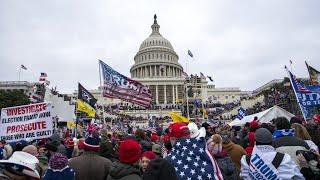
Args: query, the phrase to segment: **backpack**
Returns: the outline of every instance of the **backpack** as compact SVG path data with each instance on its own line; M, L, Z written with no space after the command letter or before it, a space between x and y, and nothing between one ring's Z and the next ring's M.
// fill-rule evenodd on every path
M221 158L217 158L215 159L223 176L224 179L233 180L233 179L236 180L238 179L238 175L237 170L235 165L229 156L228 156Z
M272 162L273 166L277 169L280 165L283 159L285 154L278 152L277 152L275 157L274 158ZM250 164L251 154L249 154L245 156L247 164L250 166Z

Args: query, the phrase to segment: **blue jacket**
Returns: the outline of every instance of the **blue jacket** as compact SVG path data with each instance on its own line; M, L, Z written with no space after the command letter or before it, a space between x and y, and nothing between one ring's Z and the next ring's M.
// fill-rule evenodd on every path
M68 166L66 166L66 167L60 170L48 169L43 177L43 180L74 180L75 178L75 171Z

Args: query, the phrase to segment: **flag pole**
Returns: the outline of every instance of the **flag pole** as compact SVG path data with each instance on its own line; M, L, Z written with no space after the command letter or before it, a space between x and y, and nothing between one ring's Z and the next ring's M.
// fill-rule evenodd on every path
M99 73L100 87L101 95L102 99L104 99L103 96L103 90L101 76L101 64L99 61ZM102 110L103 114L102 112L103 119L103 122L106 126L105 117L105 113L104 100L102 103L102 107L103 111Z
M291 85L295 95L296 99L301 111L305 121L307 123L305 114L299 101L295 88L294 88L290 73L289 72L286 66L285 67L285 68L288 74Z
M18 79L20 82L21 70L22 69L20 65L19 72Z
M187 91L188 84L187 82L185 86L185 90L187 105L187 116L190 121L189 108L189 101L188 103L189 99ZM188 76L188 78L189 78L189 77Z
M187 116L190 121L189 108L189 99L187 91L188 83L186 83L185 90L186 97L187 111ZM186 71L185 71L188 75L187 71L187 68L188 60L186 57ZM189 74L188 76L188 80L190 81Z

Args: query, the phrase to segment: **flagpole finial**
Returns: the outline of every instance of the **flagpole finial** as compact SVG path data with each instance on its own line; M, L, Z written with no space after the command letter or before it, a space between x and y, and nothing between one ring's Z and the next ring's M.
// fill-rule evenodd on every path
M158 15L154 14L154 24L157 24L157 16Z

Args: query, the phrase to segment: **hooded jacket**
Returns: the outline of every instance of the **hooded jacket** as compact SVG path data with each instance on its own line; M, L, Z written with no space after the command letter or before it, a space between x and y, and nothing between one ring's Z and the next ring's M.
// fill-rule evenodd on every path
M128 164L124 164L119 162L114 162L111 167L109 175L107 179L108 180L142 180L142 178L140 176L140 170L132 165Z
M238 174L240 173L240 168L241 164L240 161L242 156L247 154L246 153L245 151L240 145L234 144L234 143L230 141L230 142L226 144L222 144L223 148L224 151L225 149L228 153L231 159L234 163L236 166Z
M240 175L241 179L247 180L252 179L285 179L283 180L290 179L304 179L304 178L300 171L298 167L288 154L284 154L284 156L278 168L277 169L273 166L272 162L274 159L277 153L273 147L269 145L259 145L254 147L250 160L250 167L248 164L245 155L241 159L241 171Z

